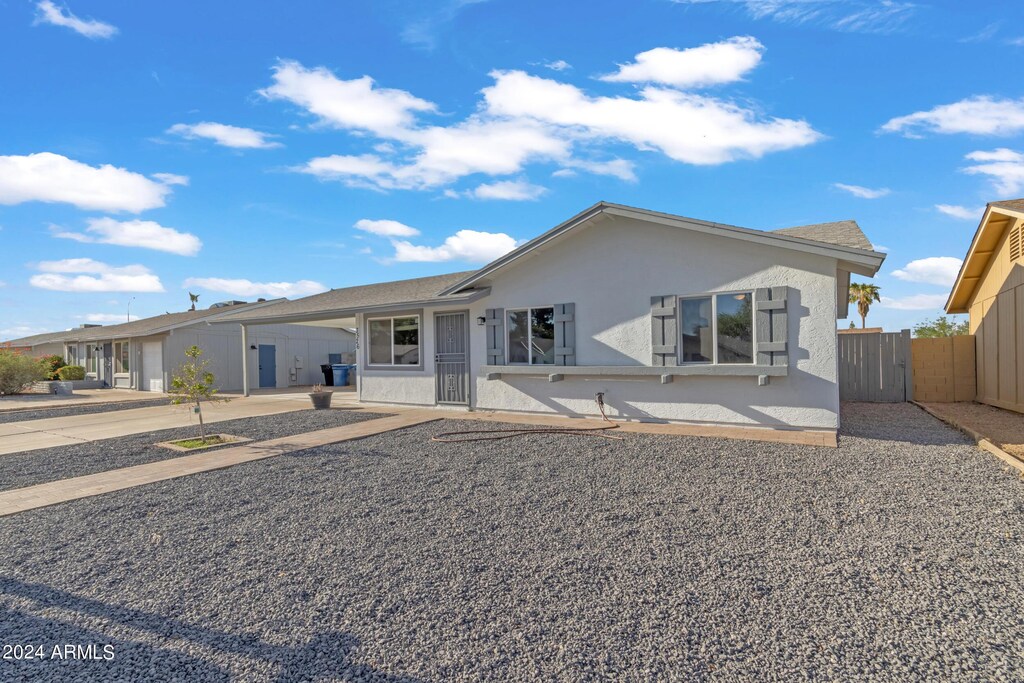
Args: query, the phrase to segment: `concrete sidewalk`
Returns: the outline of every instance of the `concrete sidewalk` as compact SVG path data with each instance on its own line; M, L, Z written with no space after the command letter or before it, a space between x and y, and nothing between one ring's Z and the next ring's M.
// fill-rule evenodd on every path
M6 396L0 396L0 412L7 412L61 408L123 403L135 401L146 401L158 398L167 398L166 394L155 392L145 392L122 389L78 389L71 396L40 393L31 393Z
M402 410L400 414L363 421L343 426L206 452L78 477L66 479L0 493L0 517L28 510L165 480L218 469L328 444L351 440L442 419L438 410Z
M167 429L185 427L198 423L189 407L168 405L147 408L127 409L110 412L52 418L0 424L0 455L35 450ZM204 421L208 424L242 418L278 414L311 408L310 401L306 394L274 394L231 399L227 402L205 404L203 408ZM334 397L336 404L345 403L349 395L340 393Z

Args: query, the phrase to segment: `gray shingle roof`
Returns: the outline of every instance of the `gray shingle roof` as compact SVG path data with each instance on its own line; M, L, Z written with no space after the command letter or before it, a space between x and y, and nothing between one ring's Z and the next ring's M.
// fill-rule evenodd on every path
M854 219L842 221L798 226L774 230L772 232L793 237L858 249L873 250L873 246Z
M989 206L1008 209L1014 211L1024 212L1024 198L1020 199L1004 200L989 203Z
M267 305L260 302L165 314L116 325L107 325L99 327L72 330L65 334L65 339L76 341L88 341L147 336L216 317L218 319L224 315Z
M44 333L0 342L0 346L6 346L23 347L34 346L52 342L57 342L62 341L75 331L72 330L66 331Z
M425 301L435 298L446 287L468 277L474 270L441 275L341 288L291 301L284 301L252 311L226 316L221 322L241 321L252 318L303 315L334 311Z

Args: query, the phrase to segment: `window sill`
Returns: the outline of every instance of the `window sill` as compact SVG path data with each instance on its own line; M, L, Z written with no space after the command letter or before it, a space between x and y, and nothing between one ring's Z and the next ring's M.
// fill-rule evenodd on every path
M652 366L568 366L482 365L479 374L489 379L500 379L505 375L528 376L559 376L646 377L719 376L724 377L779 377L788 375L788 366L695 364L691 365L658 367Z

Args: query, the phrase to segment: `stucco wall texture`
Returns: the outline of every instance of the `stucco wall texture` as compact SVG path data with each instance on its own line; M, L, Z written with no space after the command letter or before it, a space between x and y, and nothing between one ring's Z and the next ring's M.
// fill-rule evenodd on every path
M497 272L490 282L491 294L469 306L470 342L471 407L481 409L598 416L594 393L603 392L610 417L715 424L837 429L839 410L836 329L836 263L834 259L614 216L570 233ZM486 362L485 328L474 321L489 308L515 308L575 303L577 366L647 366L651 364L650 298L657 295L694 295L788 285L789 375L772 378L767 386L757 386L757 377L675 376L673 383L661 384L657 377L566 376L562 382L549 382L546 376L506 376L488 381L479 371ZM363 401L434 405L433 312L426 308L421 326L423 370L380 372L361 368L360 397Z

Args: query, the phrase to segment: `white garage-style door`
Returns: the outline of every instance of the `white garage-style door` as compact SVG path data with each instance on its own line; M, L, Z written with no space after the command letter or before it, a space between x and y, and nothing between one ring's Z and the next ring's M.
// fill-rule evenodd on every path
M162 342L143 342L142 347L142 368L141 389L146 391L163 392L164 388L162 354Z

